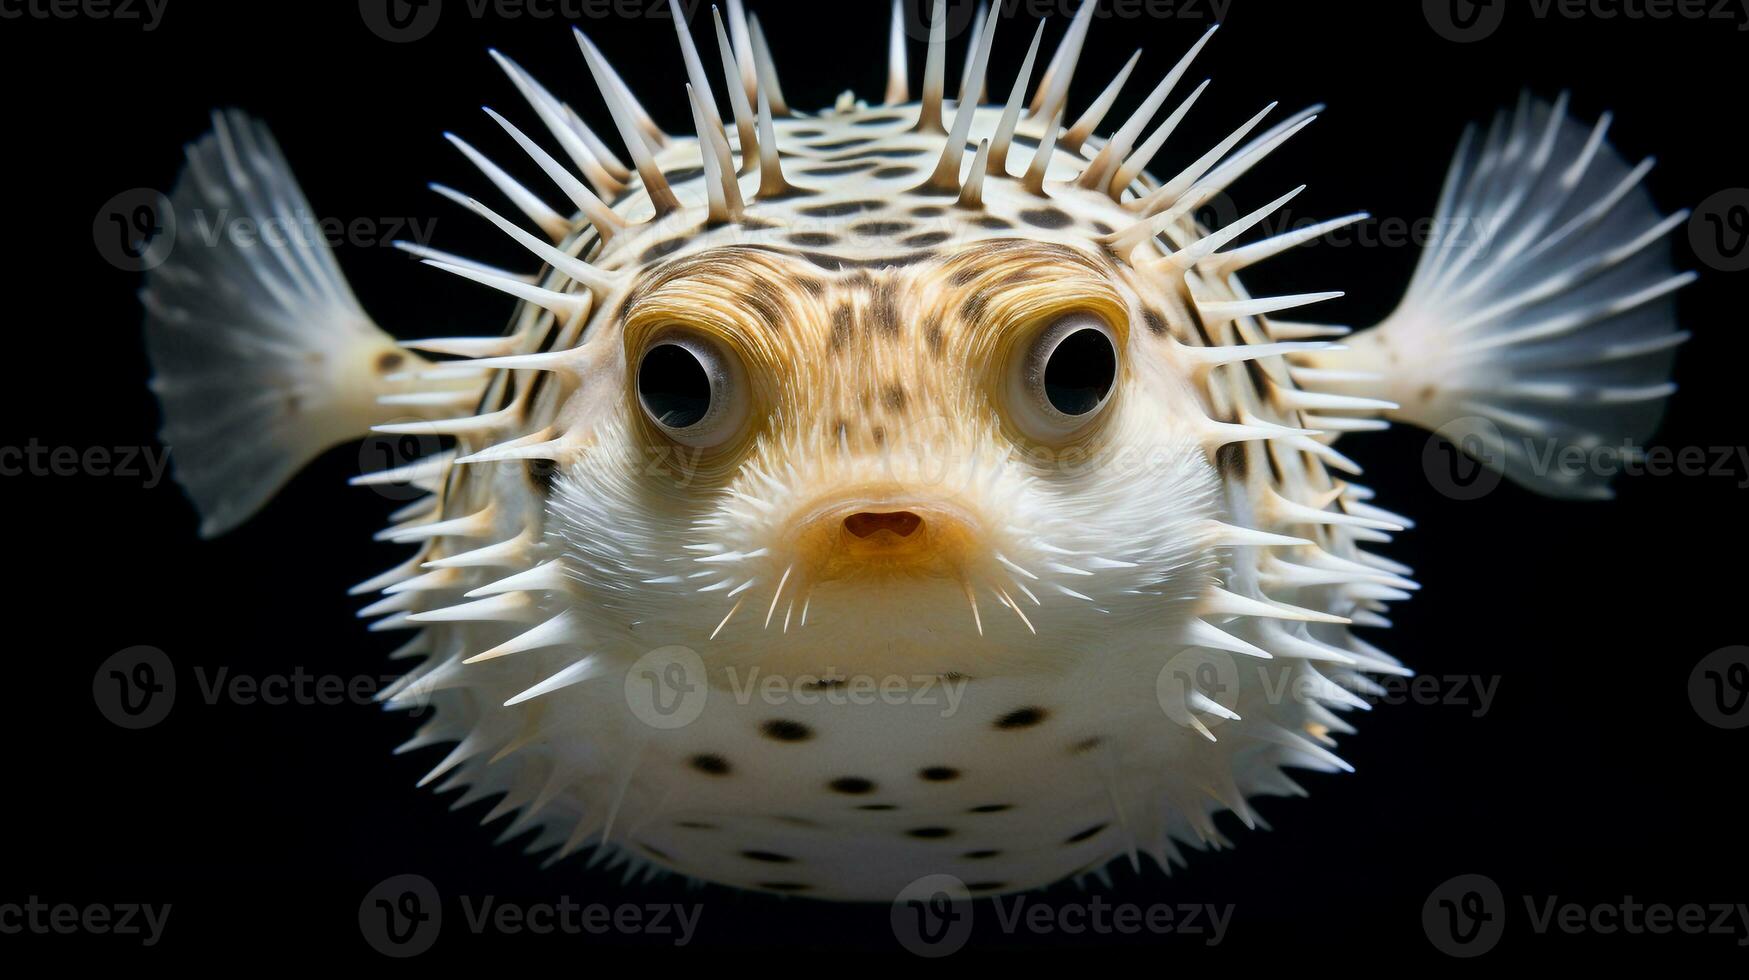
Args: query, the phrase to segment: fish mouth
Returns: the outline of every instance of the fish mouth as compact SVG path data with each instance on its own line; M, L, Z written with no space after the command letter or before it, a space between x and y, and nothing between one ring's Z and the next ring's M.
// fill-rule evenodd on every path
M959 579L982 538L979 520L965 508L947 500L923 498L897 489L869 488L857 493L836 495L805 510L794 522L792 548L798 572L814 583L888 577Z

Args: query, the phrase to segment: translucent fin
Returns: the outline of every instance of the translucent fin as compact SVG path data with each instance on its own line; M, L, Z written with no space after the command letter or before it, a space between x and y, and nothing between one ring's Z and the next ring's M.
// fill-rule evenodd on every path
M1642 181L1652 161L1630 166L1604 140L1608 117L1591 127L1566 116L1564 96L1554 104L1524 99L1515 113L1503 113L1480 143L1466 133L1443 190L1433 234L1401 305L1381 323L1344 341L1346 349L1305 355L1303 361L1314 368L1373 374L1376 381L1346 380L1319 387L1397 402L1387 416L1456 437L1462 447L1516 482L1545 496L1606 499L1608 480L1621 456L1643 447L1661 419L1675 348L1687 336L1676 327L1674 292L1694 277L1674 269L1667 236L1687 215L1661 216ZM1609 459L1610 465L1570 465L1575 450Z
M162 406L162 440L170 450L175 474L201 514L201 535L216 536L244 522L305 464L329 447L366 435L374 422L419 412L410 408L384 409L376 398L414 390L386 377L413 371L426 362L403 350L364 314L316 226L316 219L267 128L239 112L214 113L214 130L187 147L188 162L170 197L176 221L174 241L155 243L168 257L146 275L142 296L146 347L155 372L151 385Z

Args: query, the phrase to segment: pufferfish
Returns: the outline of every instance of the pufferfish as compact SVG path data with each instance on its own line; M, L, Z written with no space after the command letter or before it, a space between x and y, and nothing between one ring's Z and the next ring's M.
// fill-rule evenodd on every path
M244 521L315 454L352 439L429 436L435 452L354 481L420 491L379 537L413 546L407 560L354 590L386 594L359 614L412 636L393 656L418 661L382 698L392 708L424 708L407 750L449 746L422 783L462 792L456 806L496 798L485 818L555 862L582 850L632 876L667 872L744 889L825 899L889 900L930 875L972 896L1035 888L1146 856L1164 869L1229 840L1215 818L1258 827L1254 797L1304 794L1285 770L1346 771L1334 740L1403 665L1361 635L1388 626L1385 606L1416 589L1409 569L1374 550L1410 522L1376 506L1337 440L1399 421L1450 434L1506 478L1555 497L1608 496L1602 477L1541 465L1546 449L1599 452L1649 437L1672 387L1675 275L1664 239L1685 215L1660 216L1634 167L1557 102L1528 99L1461 144L1445 184L1432 243L1393 315L1361 332L1305 321L1301 309L1340 293L1252 296L1239 274L1366 215L1269 228L1298 190L1258 194L1247 214L1208 228L1241 177L1313 121L1317 107L1272 121L1272 102L1174 173L1149 171L1209 83L1182 84L1216 30L1195 39L1121 125L1099 135L1141 52L1075 114L1067 103L1095 6L1084 3L1043 65L1041 23L1011 84L986 77L1002 15L978 18L952 100L946 96L946 4L933 6L920 98L912 100L901 5L892 5L887 89L877 105L848 92L819 113L789 107L758 21L730 0L697 42L675 7L690 135L664 133L582 30L574 35L620 151L595 133L575 106L494 50L525 111L489 117L553 186L529 188L459 136L447 137L510 207L435 187L528 250L532 270L506 270L413 243L403 246L430 265L516 301L504 333L399 343L364 314L323 241L172 238L144 285L145 335L177 474L213 536ZM265 126L226 112L191 148L170 202L181 217L227 213L295 226L310 208Z

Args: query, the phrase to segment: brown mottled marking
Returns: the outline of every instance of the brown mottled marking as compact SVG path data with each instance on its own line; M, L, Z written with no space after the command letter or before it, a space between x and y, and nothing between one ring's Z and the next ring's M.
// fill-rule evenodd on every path
M1149 332L1157 336L1164 336L1167 332L1167 325L1163 317L1157 312L1150 308L1143 308L1142 313L1142 318Z
M940 314L932 314L925 326L924 332L927 344L933 355L940 358L946 345Z
M854 338L854 311L848 303L840 303L832 312L831 348L834 352L839 351Z
M825 233L804 232L788 235L788 240L797 245L807 247L819 247L832 245L838 242L837 236Z
M1072 216L1058 208L1051 207L1021 211L1019 216L1023 221L1041 228L1054 229L1065 227L1073 222Z
M907 403L907 396L903 385L899 383L891 383L884 388L882 394L882 403L888 410L896 413L903 411Z
M901 331L902 326L895 285L891 279L885 279L875 286L868 313L868 321L871 329L885 336L897 336Z

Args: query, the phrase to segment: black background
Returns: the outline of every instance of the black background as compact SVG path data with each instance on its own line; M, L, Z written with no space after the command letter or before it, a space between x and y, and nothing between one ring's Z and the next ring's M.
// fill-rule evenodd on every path
M513 967L589 968L650 937L475 936L459 925L458 894L522 901L705 902L696 950L782 946L811 951L775 965L787 972L840 963L835 951L896 951L885 908L781 900L668 880L639 886L573 861L547 872L476 825L487 803L458 814L415 782L445 750L390 757L413 723L368 706L204 704L193 671L386 676L395 634L365 634L342 588L400 560L401 549L367 541L391 505L371 491L343 486L359 455L352 447L326 455L248 526L213 543L196 540L194 514L171 481L147 490L138 477L9 476L2 481L11 564L3 708L7 762L0 901L173 903L156 959L220 957L241 967L306 958L376 961L356 926L360 897L389 874L423 873L448 897L450 924L426 961L486 952ZM1420 921L1429 891L1462 872L1490 875L1508 896L1506 941L1494 954L1742 957L1733 936L1532 935L1521 896L1592 902L1749 901L1739 784L1748 734L1703 723L1685 693L1689 672L1705 653L1744 640L1739 593L1744 473L1632 479L1612 504L1552 503L1508 486L1470 503L1437 494L1421 471L1422 434L1405 430L1344 443L1387 505L1421 522L1387 552L1416 567L1424 587L1380 642L1425 675L1498 678L1493 709L1477 719L1473 703L1382 705L1341 746L1356 775L1303 777L1312 799L1261 801L1273 832L1235 831L1236 851L1198 854L1171 878L1115 866L1108 902L1232 902L1233 927L1213 951L1191 936L1002 935L983 901L972 949L1152 947L1154 964L1275 957L1350 965L1439 959ZM161 24L31 18L0 20L0 91L6 92L5 332L4 445L148 447L158 424L138 336L137 277L108 266L95 249L91 222L117 192L169 186L212 105L239 105L270 123L321 216L437 220L435 245L494 261L519 261L496 233L423 189L427 179L475 189L484 182L438 135L452 128L509 164L515 155L478 105L529 115L484 51L497 45L610 131L563 19L472 15L452 0L429 37L397 45L370 32L355 3L170 3ZM1198 69L1216 81L1154 169L1173 171L1269 100L1332 109L1233 191L1245 211L1303 180L1296 218L1365 209L1405 223L1427 215L1459 129L1530 88L1545 95L1570 86L1577 113L1618 112L1612 139L1629 157L1661 156L1648 184L1668 210L1744 183L1739 95L1749 40L1737 21L1538 18L1516 3L1491 38L1454 44L1431 28L1420 3L1234 2ZM1742 277L1705 269L1680 309L1695 338L1678 358L1676 395L1657 445L1734 447L1742 443ZM876 100L884 82L884 3L753 3L771 34L788 96L800 108L826 104L845 87ZM339 256L367 310L401 337L497 331L508 311L498 297L420 268L386 246L343 245ZM1314 247L1252 271L1260 292L1343 287L1349 295L1319 312L1335 322L1371 323L1390 309L1417 256L1414 247ZM1188 18L1099 19L1070 102L1078 114L1135 45L1147 51L1117 110L1124 114L1211 20L1213 4L1178 3ZM678 54L665 10L641 3L638 17L581 20L669 130L686 129ZM178 666L179 702L166 722L140 733L112 727L92 705L91 674L107 655L138 643L163 648ZM129 938L0 935L0 955L138 955ZM1002 26L991 89L1005 91L1032 27L1029 16ZM1089 894L1065 884L1031 900L1075 904Z

